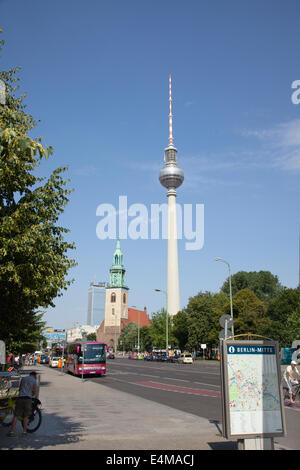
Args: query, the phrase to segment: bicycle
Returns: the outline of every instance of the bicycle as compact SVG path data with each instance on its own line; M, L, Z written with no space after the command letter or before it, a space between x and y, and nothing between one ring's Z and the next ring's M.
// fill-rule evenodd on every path
M7 398L0 398L0 423L5 427L11 426L13 420L15 407L16 405L17 396L12 396ZM40 426L42 421L41 404L40 400L36 398L32 398L32 412L28 420L27 429L27 433L32 433L36 431ZM18 417L19 420L23 423L23 417Z
M300 402L300 381L296 381L296 379L292 385L292 397L295 402ZM283 386L284 401L285 400L290 400L290 396L288 387L284 381Z

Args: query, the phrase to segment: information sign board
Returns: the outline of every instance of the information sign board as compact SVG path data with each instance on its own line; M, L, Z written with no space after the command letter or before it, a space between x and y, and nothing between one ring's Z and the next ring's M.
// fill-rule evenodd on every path
M222 361L221 365L222 375L223 421L223 433L226 438L273 437L285 435L285 421L283 407L283 399L280 384L281 375L278 348L278 343L274 341L240 341L224 340L222 344Z
M60 332L54 331L52 332L45 332L43 335L46 339L51 340L54 342L55 341L61 340L65 340L66 338L66 333L64 332Z

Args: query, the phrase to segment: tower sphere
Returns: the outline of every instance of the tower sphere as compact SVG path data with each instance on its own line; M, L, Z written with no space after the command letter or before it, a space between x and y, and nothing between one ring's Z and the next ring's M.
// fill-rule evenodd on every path
M159 180L162 185L163 186L168 189L175 189L179 187L182 183L184 179L184 173L182 169L177 166L179 165L170 164L161 169L159 175Z
M182 183L184 179L184 173L182 169L177 165L177 161L176 156L177 150L174 146L170 145L165 149L165 165L160 171L159 175L159 179L161 184L168 189L175 189L179 187Z

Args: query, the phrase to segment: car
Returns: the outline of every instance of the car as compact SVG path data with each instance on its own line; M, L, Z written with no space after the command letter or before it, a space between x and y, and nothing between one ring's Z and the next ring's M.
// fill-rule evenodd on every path
M49 364L49 357L46 355L41 355L40 358L40 363L43 364Z
M132 354L128 356L128 359L136 360L137 359L137 355L136 354Z
M174 355L173 356L169 356L168 358L168 362L175 363L179 362L178 361L178 357L180 356Z
M185 354L180 354L182 355L178 358L178 362L181 363L193 363L193 359L192 354L188 353L183 353Z
M115 355L114 354L110 352L110 353L107 354L107 358L110 359L115 359Z
M165 362L168 361L168 356L165 354L161 354L159 355L157 360L161 362Z
M54 357L50 359L49 362L49 367L55 368L53 367L58 367L59 360L61 360L61 358L59 357Z
M144 356L144 360L149 361L153 361L153 354L148 354Z
M138 354L137 357L138 361L139 360L145 359L144 358L143 354Z

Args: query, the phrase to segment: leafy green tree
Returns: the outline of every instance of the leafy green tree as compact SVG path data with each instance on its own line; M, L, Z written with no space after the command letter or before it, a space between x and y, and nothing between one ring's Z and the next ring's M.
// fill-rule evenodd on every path
M218 337L220 329L219 320L221 316L229 306L229 300L225 294L213 294L209 292L201 292L189 299L188 305L184 311L187 318L187 322L188 340L186 345L189 350L200 350L201 344L206 344L210 347L216 347L218 344Z
M186 346L188 339L187 315L187 311L183 310L177 313L173 318L173 334L177 342L179 349L184 350Z
M293 341L298 340L300 339L300 307L299 307L289 315L286 322L285 329L286 336L285 339L286 343L284 343L290 347L292 346Z
M275 297L279 293L283 290L283 286L280 283L278 277L274 275L268 271L251 272L239 271L231 277L232 291L232 295L235 295L239 290L249 289L253 291L257 297L261 300L265 300L269 301ZM228 295L229 295L229 279L227 279L220 290Z
M151 320L151 324L149 328L153 347L159 349L166 349L166 324L167 326L166 319L167 321L166 314L166 309L161 310L152 314ZM170 315L168 317L168 343L173 347L177 345L177 342L174 336L172 328L172 321Z
M140 347L141 351L145 351L150 352L152 351L152 340L151 336L150 327L148 326L144 326L140 328Z
M118 350L133 351L138 343L138 324L134 322L130 322L124 326L119 337L118 344Z
M16 97L18 69L0 72L0 78L6 87L6 104L0 106L0 307L1 311L0 320L1 337L9 347L19 341L24 341L24 331L33 336L35 330L41 335L41 324L37 309L55 305L53 299L61 295L71 282L66 276L75 263L68 255L68 251L74 248L73 244L65 241L64 237L68 230L58 225L58 219L67 203L70 190L66 189L67 182L61 177L66 168L58 168L46 179L37 177L34 172L43 159L47 158L54 152L51 147L46 148L42 146L40 138L33 138L29 136L36 124L32 116L25 113L24 96Z
M96 333L89 333L87 336L87 340L90 341L96 341L97 337L96 339Z
M267 309L267 305L256 296L252 290L248 289L242 289L233 296L233 311L235 335L251 333L262 336L270 337L272 329L272 322L266 313Z
M297 319L300 323L300 293L299 289L284 289L276 298L271 301L268 307L267 313L272 322L272 334L273 338L279 341L282 347L291 347L291 344L294 339L300 339L300 338L294 338L294 334L297 334L298 330L296 327L293 333L292 326Z
M43 331L45 327L46 323L42 321L43 313L36 312L28 323L24 327L19 333L17 337L8 336L6 343L10 351L23 354L28 352L30 353L40 349L41 341L44 347L48 344L43 336Z

